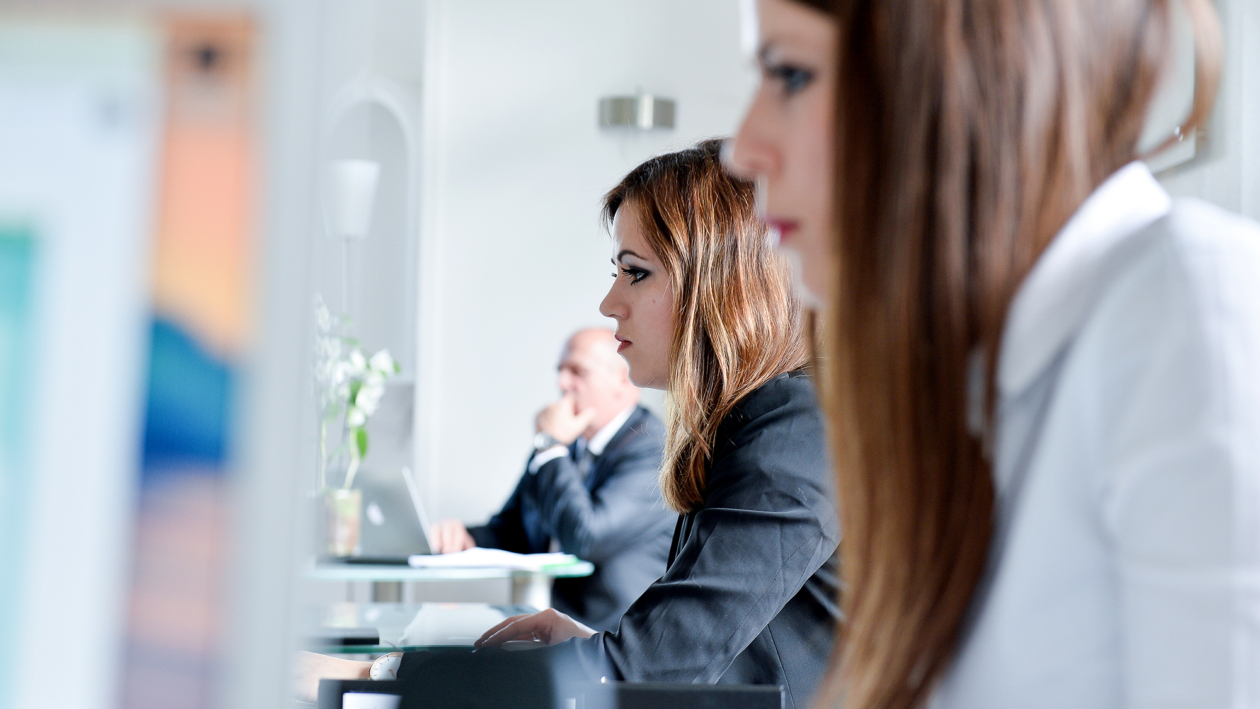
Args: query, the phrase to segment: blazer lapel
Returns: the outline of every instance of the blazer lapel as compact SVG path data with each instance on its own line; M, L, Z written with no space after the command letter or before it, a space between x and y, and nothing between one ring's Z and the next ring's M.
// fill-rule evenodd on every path
M590 472L585 481L588 491L592 491L602 484L611 472L610 462L616 458L616 454L620 447L637 435L633 429L641 423L645 410L641 407L637 407L634 411L608 443L600 455L595 458Z

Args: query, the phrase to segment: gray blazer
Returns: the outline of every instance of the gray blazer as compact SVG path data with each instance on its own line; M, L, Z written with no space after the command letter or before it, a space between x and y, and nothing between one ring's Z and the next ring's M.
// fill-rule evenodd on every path
M830 659L834 629L839 618L836 552L841 532L833 501L823 428L811 381L800 372L781 375L748 395L720 426L702 507L678 518L668 570L624 614L617 630L524 652L406 652L397 677L413 690L405 693L402 707L556 707L573 694L573 683L609 680L778 685L784 687L786 708L807 708Z

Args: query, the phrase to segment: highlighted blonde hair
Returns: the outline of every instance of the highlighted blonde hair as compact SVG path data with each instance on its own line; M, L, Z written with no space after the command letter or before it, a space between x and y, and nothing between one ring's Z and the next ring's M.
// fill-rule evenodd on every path
M667 438L660 479L664 500L674 509L683 513L703 506L706 481L719 425L742 398L779 374L801 368L809 362L800 304L793 292L789 270L768 239L766 228L756 216L753 184L728 175L720 163L721 140L707 140L689 149L652 158L632 171L604 197L603 217L609 227L620 209L634 210L648 245L661 262L675 294L676 311L667 385Z

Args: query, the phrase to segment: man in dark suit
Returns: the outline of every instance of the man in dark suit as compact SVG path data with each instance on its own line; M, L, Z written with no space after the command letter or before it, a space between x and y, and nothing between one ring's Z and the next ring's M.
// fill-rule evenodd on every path
M613 630L626 608L654 581L663 574L677 515L664 507L657 482L665 431L659 419L639 405L639 391L630 381L611 330L587 328L571 336L563 351L557 373L562 397L537 414L534 448L525 473L503 508L486 525L469 528L453 519L435 525L431 535L436 551L444 553L480 546L525 553L545 552L554 547L595 563L595 573L585 578L555 580L553 588L553 606L597 630Z

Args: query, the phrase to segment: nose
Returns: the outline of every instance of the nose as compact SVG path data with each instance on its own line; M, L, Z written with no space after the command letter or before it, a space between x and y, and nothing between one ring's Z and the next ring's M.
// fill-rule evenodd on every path
M601 302L599 308L599 312L605 317L611 318L620 322L625 316L625 312L624 301L618 295L618 284L620 280L618 277L614 282L608 293Z
M573 374L566 369L561 369L558 374L558 388L564 393L568 393L572 390L573 384Z
M778 168L778 156L773 144L763 127L763 121L765 114L763 91L759 89L734 138L727 140L723 146L722 155L724 165L731 174L746 179L752 179L773 174Z

